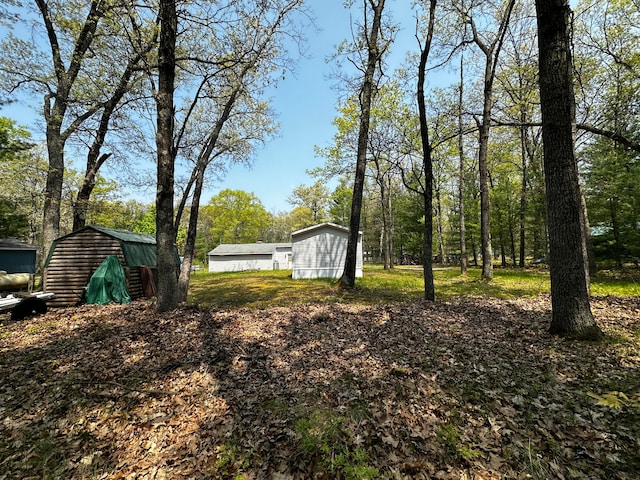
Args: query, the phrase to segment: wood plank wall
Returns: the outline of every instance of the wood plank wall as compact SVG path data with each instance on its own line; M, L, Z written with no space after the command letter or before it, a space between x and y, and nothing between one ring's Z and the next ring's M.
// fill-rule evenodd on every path
M43 286L45 292L51 292L56 295L46 303L51 306L72 306L77 304L81 299L84 287L88 284L91 276L108 255L116 255L124 266L125 262L119 241L99 232L91 230L86 230L63 240L58 243L48 266L45 270L43 276ZM127 279L127 288L132 299L142 296L142 285L138 267L125 267L125 272Z

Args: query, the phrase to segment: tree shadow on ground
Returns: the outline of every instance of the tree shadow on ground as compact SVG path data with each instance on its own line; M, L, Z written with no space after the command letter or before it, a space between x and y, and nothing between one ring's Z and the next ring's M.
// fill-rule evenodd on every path
M639 386L637 364L622 356L616 344L574 344L548 336L548 301L535 302L407 302L383 306L303 305L256 310L183 308L159 316L146 301L130 305L57 310L39 318L2 327L0 408L3 414L0 476L51 478L123 478L132 474L171 478L372 478L385 475L400 478L456 478L493 472L507 478L558 476L571 471L627 479L640 463L637 451L637 414L596 410L586 391L622 385ZM640 301L619 307L631 313L640 311ZM629 318L624 332L637 332L640 326Z

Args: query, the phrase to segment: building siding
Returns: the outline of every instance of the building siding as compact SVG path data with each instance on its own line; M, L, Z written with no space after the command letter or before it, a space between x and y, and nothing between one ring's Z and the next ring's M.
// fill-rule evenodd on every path
M226 272L260 270L279 270L291 268L291 245L287 243L269 244L257 243L259 244L227 244L217 247L208 254L208 267L210 272Z
M348 232L346 228L331 224L324 224L296 232L292 236L292 251L293 257L292 278L297 279L326 278L339 278L343 273L348 240ZM357 251L356 277L362 277L362 246L360 234Z
M86 227L83 229L56 240L43 273L43 291L55 294L53 298L46 302L51 306L72 306L81 301L83 292L94 272L107 256L116 255L124 267L129 295L133 299L143 296L142 280L139 266L128 266L119 240L91 227ZM153 269L156 265L150 265Z
M231 255L227 256L209 256L209 272L229 272L255 270L273 270L273 255Z

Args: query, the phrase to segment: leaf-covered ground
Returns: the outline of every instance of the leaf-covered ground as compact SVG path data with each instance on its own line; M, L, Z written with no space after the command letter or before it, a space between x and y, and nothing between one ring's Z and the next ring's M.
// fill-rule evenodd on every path
M126 306L91 306L54 310L43 316L17 323L0 316L0 479L55 478L128 478L135 479L225 478L267 479L316 478L595 479L640 479L640 410L629 406L616 409L600 406L588 393L640 391L640 298L606 298L593 300L592 308L608 339L598 344L571 342L547 335L550 305L547 297L514 301L473 299L434 303L409 302L380 306L361 306L344 304L201 311L190 306L158 316L150 303L138 301Z

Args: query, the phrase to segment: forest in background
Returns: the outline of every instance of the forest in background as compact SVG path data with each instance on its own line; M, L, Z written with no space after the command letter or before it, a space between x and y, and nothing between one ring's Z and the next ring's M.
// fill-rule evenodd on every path
M577 154L596 259L619 267L640 257L640 170L637 153L619 138L638 142L638 31L639 7L631 1L587 2L577 3L573 19L573 38L578 131ZM496 258L504 265L523 265L547 255L544 191L535 41L535 18L530 6L515 6L496 70L489 155L492 236ZM462 206L467 251L471 262L477 264L480 251L477 123L482 109L482 53L463 20L464 11L489 32L502 4L484 1L484 6L458 3L442 9L436 25L431 77L456 70L460 80L447 87L432 88L427 95L434 150L434 255L438 262L457 263L460 257L460 214ZM410 51L405 67L380 77L372 111L362 227L369 258L387 264L421 262L423 210L420 197L403 184L403 176L418 163L420 143L411 67L416 55ZM325 167L310 172L309 183L291 191L289 212L267 212L252 192L223 191L200 207L196 261L203 262L207 252L222 242L286 241L291 231L323 220L348 225L358 114L356 93L347 93L336 107L334 143L317 146L317 153L326 159ZM0 124L2 189L0 204L4 236L16 236L37 245L42 244L42 220L48 164L44 146L30 144L30 132L5 117ZM86 210L86 223L149 233L155 233L155 206L121 198L141 180L134 175L130 186L102 177L98 171ZM140 147L149 142L135 136L142 132L124 131L139 115L148 96L139 91L146 80L140 78L128 87L105 135L102 151L129 170L126 145ZM87 173L67 168L64 175L60 219L60 235L70 233ZM12 71L23 43L11 37L2 42L8 54L0 68L6 101L18 82L26 83L42 73L29 63L20 78ZM207 176L224 175L224 163L246 159L259 142L247 137L208 164ZM101 109L96 108L83 127L68 133L79 153L96 139ZM178 148L177 158L188 163L204 140L202 136ZM263 127L252 126L263 136L271 131L273 118L267 115ZM178 235L178 244L185 242L186 214ZM338 186L331 192L325 182L339 178ZM228 124L224 133L239 132L237 124ZM60 26L71 37L74 25ZM81 73L90 79L97 74L88 70ZM180 105L177 110L181 116L189 105ZM84 96L97 94L82 86ZM83 12L77 9L73 18L79 21Z

